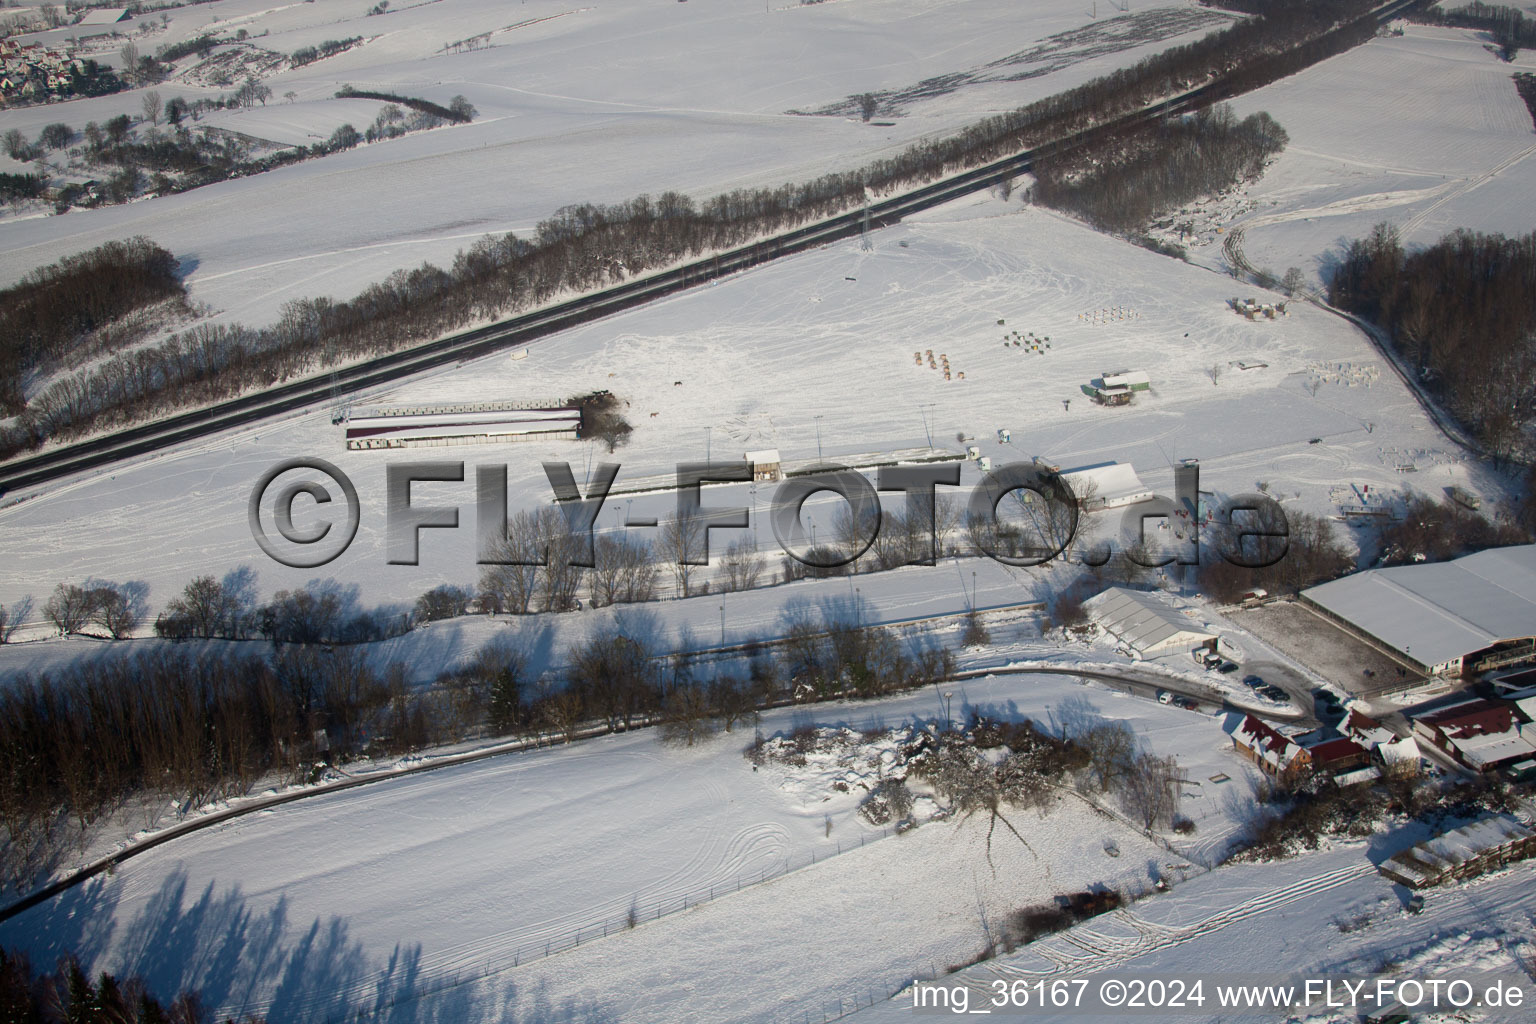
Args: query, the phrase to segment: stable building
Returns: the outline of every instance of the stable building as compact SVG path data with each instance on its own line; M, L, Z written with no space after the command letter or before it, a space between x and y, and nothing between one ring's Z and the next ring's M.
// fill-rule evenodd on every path
M1487 549L1449 562L1419 564L1359 572L1303 591L1301 597L1308 606L1347 630L1389 650L1401 660L1431 675L1474 675L1483 671L1536 662L1536 544Z
M1169 606L1154 594L1121 587L1111 587L1083 603L1084 609L1098 625L1143 655L1155 655L1203 646L1214 649L1218 641L1216 635L1196 625L1186 616Z
M1468 769L1482 773L1507 765L1528 760L1536 756L1536 731L1520 721L1512 705L1480 698L1463 702L1413 718L1413 730L1416 737L1432 745Z

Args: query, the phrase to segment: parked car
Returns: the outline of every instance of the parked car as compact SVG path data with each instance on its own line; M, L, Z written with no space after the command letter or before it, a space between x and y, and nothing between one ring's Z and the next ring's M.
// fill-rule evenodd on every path
M1264 696L1276 701L1287 702L1290 700L1289 694L1281 688L1272 684L1266 684L1258 691Z
M1173 696L1165 690L1159 689L1156 692L1156 698L1160 703L1167 704L1171 703Z
M1223 663L1218 666L1217 671L1223 674L1229 674L1239 670L1239 666L1237 663L1228 661Z
M1257 690L1266 684L1262 677L1254 674L1249 674L1243 678L1242 683L1252 689Z
M1198 710L1198 705L1196 701L1188 697L1180 696L1174 698L1173 702L1174 706L1187 710L1194 711Z

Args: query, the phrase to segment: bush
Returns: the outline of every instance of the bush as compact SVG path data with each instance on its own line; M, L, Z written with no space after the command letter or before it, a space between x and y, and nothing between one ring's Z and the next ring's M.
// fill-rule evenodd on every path
M902 779L886 778L877 783L860 805L858 813L873 825L883 826L895 821L905 820L911 812L913 804L913 795Z

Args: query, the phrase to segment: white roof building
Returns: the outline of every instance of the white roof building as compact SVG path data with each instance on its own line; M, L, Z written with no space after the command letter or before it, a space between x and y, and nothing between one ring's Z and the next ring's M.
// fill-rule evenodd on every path
M1466 658L1496 645L1523 641L1536 643L1536 544L1485 550L1450 562L1411 565L1357 573L1304 591L1302 597L1316 608L1402 654L1406 658L1436 673L1460 673Z
M84 26L109 25L130 19L127 8L95 8L87 11L77 24Z
M1072 490L1080 505L1087 510L1111 509L1150 500L1155 493L1139 479L1132 465L1127 463L1107 462L1059 471L1063 480Z
M1186 616L1171 607L1154 594L1120 587L1112 587L1084 602L1084 608L1101 627L1143 654L1154 654L1182 648L1193 648L1217 639L1216 635L1201 628Z

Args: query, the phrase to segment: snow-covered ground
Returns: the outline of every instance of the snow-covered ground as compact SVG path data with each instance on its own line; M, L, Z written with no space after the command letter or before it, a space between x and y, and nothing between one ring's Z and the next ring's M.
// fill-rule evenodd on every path
M1243 248L1250 264L1281 274L1294 265L1318 286L1349 240L1366 236L1374 225L1385 220L1398 226L1405 244L1426 244L1457 228L1514 235L1536 230L1536 211L1528 199L1536 190L1536 139L1531 116L1515 89L1511 74L1536 72L1536 51L1522 50L1511 64L1489 51L1485 32L1408 25L1403 36L1381 38L1234 101L1240 115L1266 109L1286 128L1291 142L1258 184L1246 191L1249 209L1217 218L1217 223L1243 228ZM1192 247L1192 255L1219 264L1221 238L1207 236L1214 245ZM1515 4L1531 15L1536 5Z
M1003 914L1100 882L1134 893L1194 876L1251 812L1250 768L1234 755L1218 720L1054 676L1014 676L953 684L955 719L978 711L1071 731L1102 719L1126 721L1152 750L1175 753L1192 782L1180 810L1197 823L1185 855L1164 849L1069 794L1047 812L1005 812L1024 842L997 826L988 851L986 820L930 821L899 837L868 825L855 813L863 788L841 792L823 775L770 762L757 771L741 754L753 735L750 724L691 749L660 746L653 729L433 772L284 806L179 839L0 927L0 942L47 963L53 950L76 948L97 968L141 971L165 991L196 984L221 1011L268 1006L274 1020L405 999L383 1016L403 1020L566 1019L548 1007L576 1006L583 1020L789 1020L844 992L884 989L976 955ZM760 729L769 736L814 722L865 730L939 719L946 712L932 691L886 700L765 712ZM458 982L423 1004L405 997ZM580 929L581 945L543 960L545 948L570 946ZM626 927L632 907L641 926Z
M960 434L999 464L1038 456L1064 467L1114 460L1132 463L1150 487L1171 494L1173 464L1184 457L1200 458L1202 489L1235 494L1264 485L1288 506L1332 513L1334 485L1351 481L1392 492L1408 481L1430 492L1453 481L1497 499L1501 482L1478 464L1464 465L1395 378L1318 372L1326 364L1376 365L1370 343L1350 325L1303 304L1281 321L1249 323L1227 309L1231 280L1109 239L1049 213L982 196L878 233L868 253L851 240L547 339L521 361L493 356L353 399L356 403L536 399L608 387L628 402L634 441L610 459L622 465L618 481L672 472L677 463L777 446L786 459L897 450L935 444L961 452ZM323 576L359 588L363 605L410 600L434 584L474 580L474 466L507 464L512 508L535 509L551 497L540 461L569 461L583 483L590 465L609 458L593 445L561 441L388 453L346 451L328 408L319 408L55 485L0 509L8 560L0 599L32 593L40 604L58 581L145 580L156 608L199 574L250 566L264 595ZM247 502L263 471L296 456L327 458L354 480L362 503L358 535L345 553L319 571L284 568L260 554L247 523ZM413 502L462 505L461 529L423 531L419 566L387 565L384 465L423 459L465 461L465 484L417 484ZM1127 408L1101 409L1082 396L1078 385L1120 367L1150 371L1154 387ZM752 507L760 546L772 551L772 532L760 521L774 490L764 485L706 490L706 503ZM610 499L598 526L613 530L632 514L665 514L673 494ZM903 587L959 590L953 564L904 574ZM1016 327L1052 337L1044 356L1003 344L1002 335ZM931 348L967 377L948 381L913 357ZM1093 311L1118 307L1140 315L1094 323ZM807 524L830 528L831 511L812 508ZM962 487L980 479L975 463L967 463ZM1106 537L1121 514L1100 516ZM718 530L712 540L723 549L732 534ZM1012 442L998 444L996 430L1007 427Z
M480 112L474 123L409 136L267 173L125 206L0 222L0 282L10 283L32 268L112 239L145 234L181 258L193 296L234 320L264 325L287 300L316 295L349 296L394 270L429 260L442 264L486 232L528 232L560 207L579 202L609 203L670 190L702 198L734 189L812 179L1070 87L1227 23L1228 16L1170 0L1096 18L1080 0L1033 0L1025 12L1006 0L876 0L811 4L733 0L569 2L565 0L436 0L368 17L366 1L270 4L262 0L224 0L173 10L168 30L140 40L141 52L210 31L223 38L246 29L250 44L283 54L327 40L363 36L368 41L334 57L267 77L273 96L262 108L217 114L205 123L288 144L323 140L346 118L361 132L382 105L332 99L342 84L446 102L462 93ZM78 130L124 112L139 117L142 89L117 95L0 112L0 129L19 128L31 140L46 123L64 120ZM894 93L925 84L868 125L852 114L800 116L865 92ZM213 97L233 90L189 83L183 77L155 86L163 99ZM486 33L490 46L446 52L444 46ZM59 43L71 33L61 29L43 38ZM115 44L101 58L117 62Z
M1274 983L1287 976L1384 974L1425 980L1486 979L1523 987L1524 1005L1418 1017L1430 1021L1474 1020L1514 1024L1528 1019L1532 993L1530 920L1536 906L1532 864L1520 863L1498 873L1427 893L1423 913L1411 917L1404 912L1405 892L1376 873L1374 865L1423 837L1417 830L1403 830L1280 863L1226 866L1131 907L1039 941L1022 951L942 980L947 984L963 983L972 991L971 1006L985 1008L996 993L992 980L1084 979L1095 985L1104 974L1173 980L1241 975ZM1204 1006L1179 1010L1173 1020L1279 1019L1273 1013L1245 1015L1217 1006L1212 986L1206 985ZM913 1014L910 992L855 1014L859 1021L906 1020ZM1315 1007L1305 1020L1346 1024L1377 1008L1363 1005L1355 1009ZM1031 1005L1030 1019L1073 1021L1124 1020L1124 1015L1054 1014Z

